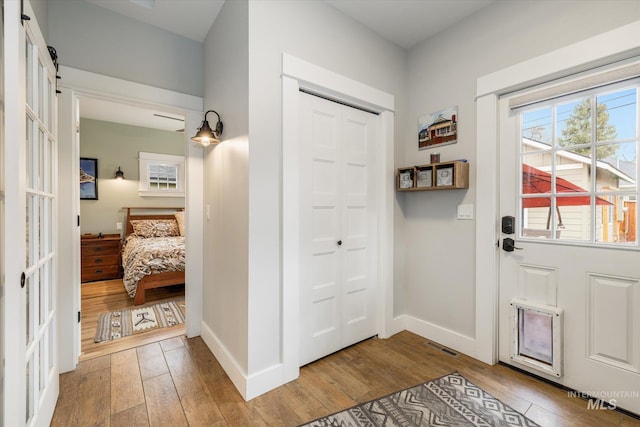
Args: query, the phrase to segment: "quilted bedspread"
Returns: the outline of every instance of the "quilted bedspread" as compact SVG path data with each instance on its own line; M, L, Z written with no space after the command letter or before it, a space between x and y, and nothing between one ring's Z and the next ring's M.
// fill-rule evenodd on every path
M123 282L128 293L131 297L135 297L138 281L145 276L150 274L185 270L185 240L184 236L172 237L153 237L143 238L130 235L126 239L122 257L122 261L124 272Z

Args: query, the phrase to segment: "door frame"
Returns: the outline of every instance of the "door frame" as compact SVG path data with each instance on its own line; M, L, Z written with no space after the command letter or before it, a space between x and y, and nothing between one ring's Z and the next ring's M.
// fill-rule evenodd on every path
M282 61L282 257L282 348L283 383L293 380L299 376L299 321L300 317L299 270L299 195L298 102L300 89L352 105L362 107L378 113L379 132L381 136L375 166L380 172L376 188L378 219L377 232L378 286L376 314L377 334L383 339L403 329L393 319L393 244L394 240L393 213L395 185L394 150L394 96L283 52Z
M640 54L640 21L632 23L508 67L478 78L476 91L477 109L477 141L483 141L483 147L477 155L476 181L477 185L476 196L477 209L476 228L476 358L486 363L495 364L498 359L498 290L499 270L498 259L500 228L498 216L499 176L498 166L499 146L499 127L498 104L500 96L553 80L569 76L605 65L631 58Z
M189 307L186 314L185 331L188 337L199 336L202 321L203 265L202 250L204 243L202 230L204 225L203 170L204 148L190 142L190 135L195 134L203 116L203 98L110 77L60 65L59 72L61 78L59 86L62 92L59 96L59 186L71 191L60 191L58 220L59 234L59 249L71 254L71 260L63 266L60 262L58 280L59 286L58 295L59 330L58 355L60 372L75 370L80 352L80 329L76 314L80 309L80 229L77 224L76 216L80 215L79 191L77 187L79 148L79 139L76 131L80 123L76 107L78 96L93 97L143 107L150 107L185 115L185 130L184 134L186 169L185 219L191 226L187 228L186 240L188 247L186 254L185 289L185 300ZM62 331L74 331L70 335Z

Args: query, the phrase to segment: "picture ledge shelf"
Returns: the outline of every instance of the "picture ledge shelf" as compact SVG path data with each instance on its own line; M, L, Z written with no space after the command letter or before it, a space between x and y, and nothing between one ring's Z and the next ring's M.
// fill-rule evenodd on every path
M397 169L396 180L396 188L398 192L419 191L446 190L453 189L465 189L469 188L469 164L465 161L452 161L413 166L403 167Z

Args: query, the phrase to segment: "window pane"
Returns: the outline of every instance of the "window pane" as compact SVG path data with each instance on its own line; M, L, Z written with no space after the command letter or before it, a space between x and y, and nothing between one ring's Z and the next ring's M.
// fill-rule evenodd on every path
M626 143L601 145L597 147L597 160L596 185L597 191L633 191L636 189L637 153L636 141Z
M561 196L556 198L557 208L557 221L556 226L558 231L557 238L562 240L591 241L591 215L590 196L569 196L563 197Z
M558 104L556 111L556 120L558 147L568 147L579 146L584 148L588 153L589 149L588 145L592 143L592 124L591 101L588 97L583 99L573 100L569 102Z
M562 150L557 152L556 157L556 178L555 191L558 193L589 193L591 186L591 163L590 156L582 156L569 151ZM588 194L584 200L587 205L590 203Z
M551 238L551 225L555 218L555 214L551 208L551 197L532 197L532 198L522 198L522 237L547 238Z
M528 140L530 149L541 149L550 148L553 135L552 134L552 107L546 107L539 109L524 112L522 115L522 137Z
M597 141L602 142L611 141L617 139L623 139L634 138L636 134L637 108L637 90L632 88L603 95L597 97Z

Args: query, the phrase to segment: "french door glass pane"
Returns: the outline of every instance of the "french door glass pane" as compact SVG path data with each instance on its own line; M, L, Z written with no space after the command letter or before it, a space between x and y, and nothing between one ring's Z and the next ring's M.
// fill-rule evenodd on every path
M48 370L47 367L47 349L46 349L48 342L47 338L49 333L49 329L44 329L43 334L41 338L39 350L39 388L40 395L47 383Z
M636 140L632 142L600 145L597 148L597 168L596 175L597 191L625 191L634 190L636 186L637 156L637 147Z
M33 165L32 161L33 157L33 120L27 115L26 122L26 171L25 169L27 188L35 188L34 182L35 178L34 177Z
M38 78L36 83L38 96L38 100L37 104L38 110L38 115L42 120L45 115L44 107L45 109L45 100L46 94L44 85L41 84L44 80L46 73L45 69L39 59L38 64Z
M38 189L41 191L45 191L45 163L46 159L44 153L45 155L45 146L47 138L44 132L40 129L39 133L37 157L38 173Z
M46 295L47 287L45 284L45 266L43 265L38 269L39 281L38 280L39 286L38 311L39 313L39 326L42 326L46 319L47 314L46 309Z
M26 369L26 403L25 424L29 425L28 424L34 414L34 408L33 389L32 385L33 373L33 361L31 357L27 362Z
M25 293L25 305L26 303L25 318L26 346L28 347L32 341L33 337L33 328L31 322L31 312L32 308L31 301L31 296L32 292L31 289L31 285L32 281L30 276L27 276L25 280L25 288L24 286Z
M26 46L26 84L26 101L28 106L34 106L34 86L32 85L33 77L33 70L32 66L33 60L33 45L27 36L26 41Z

